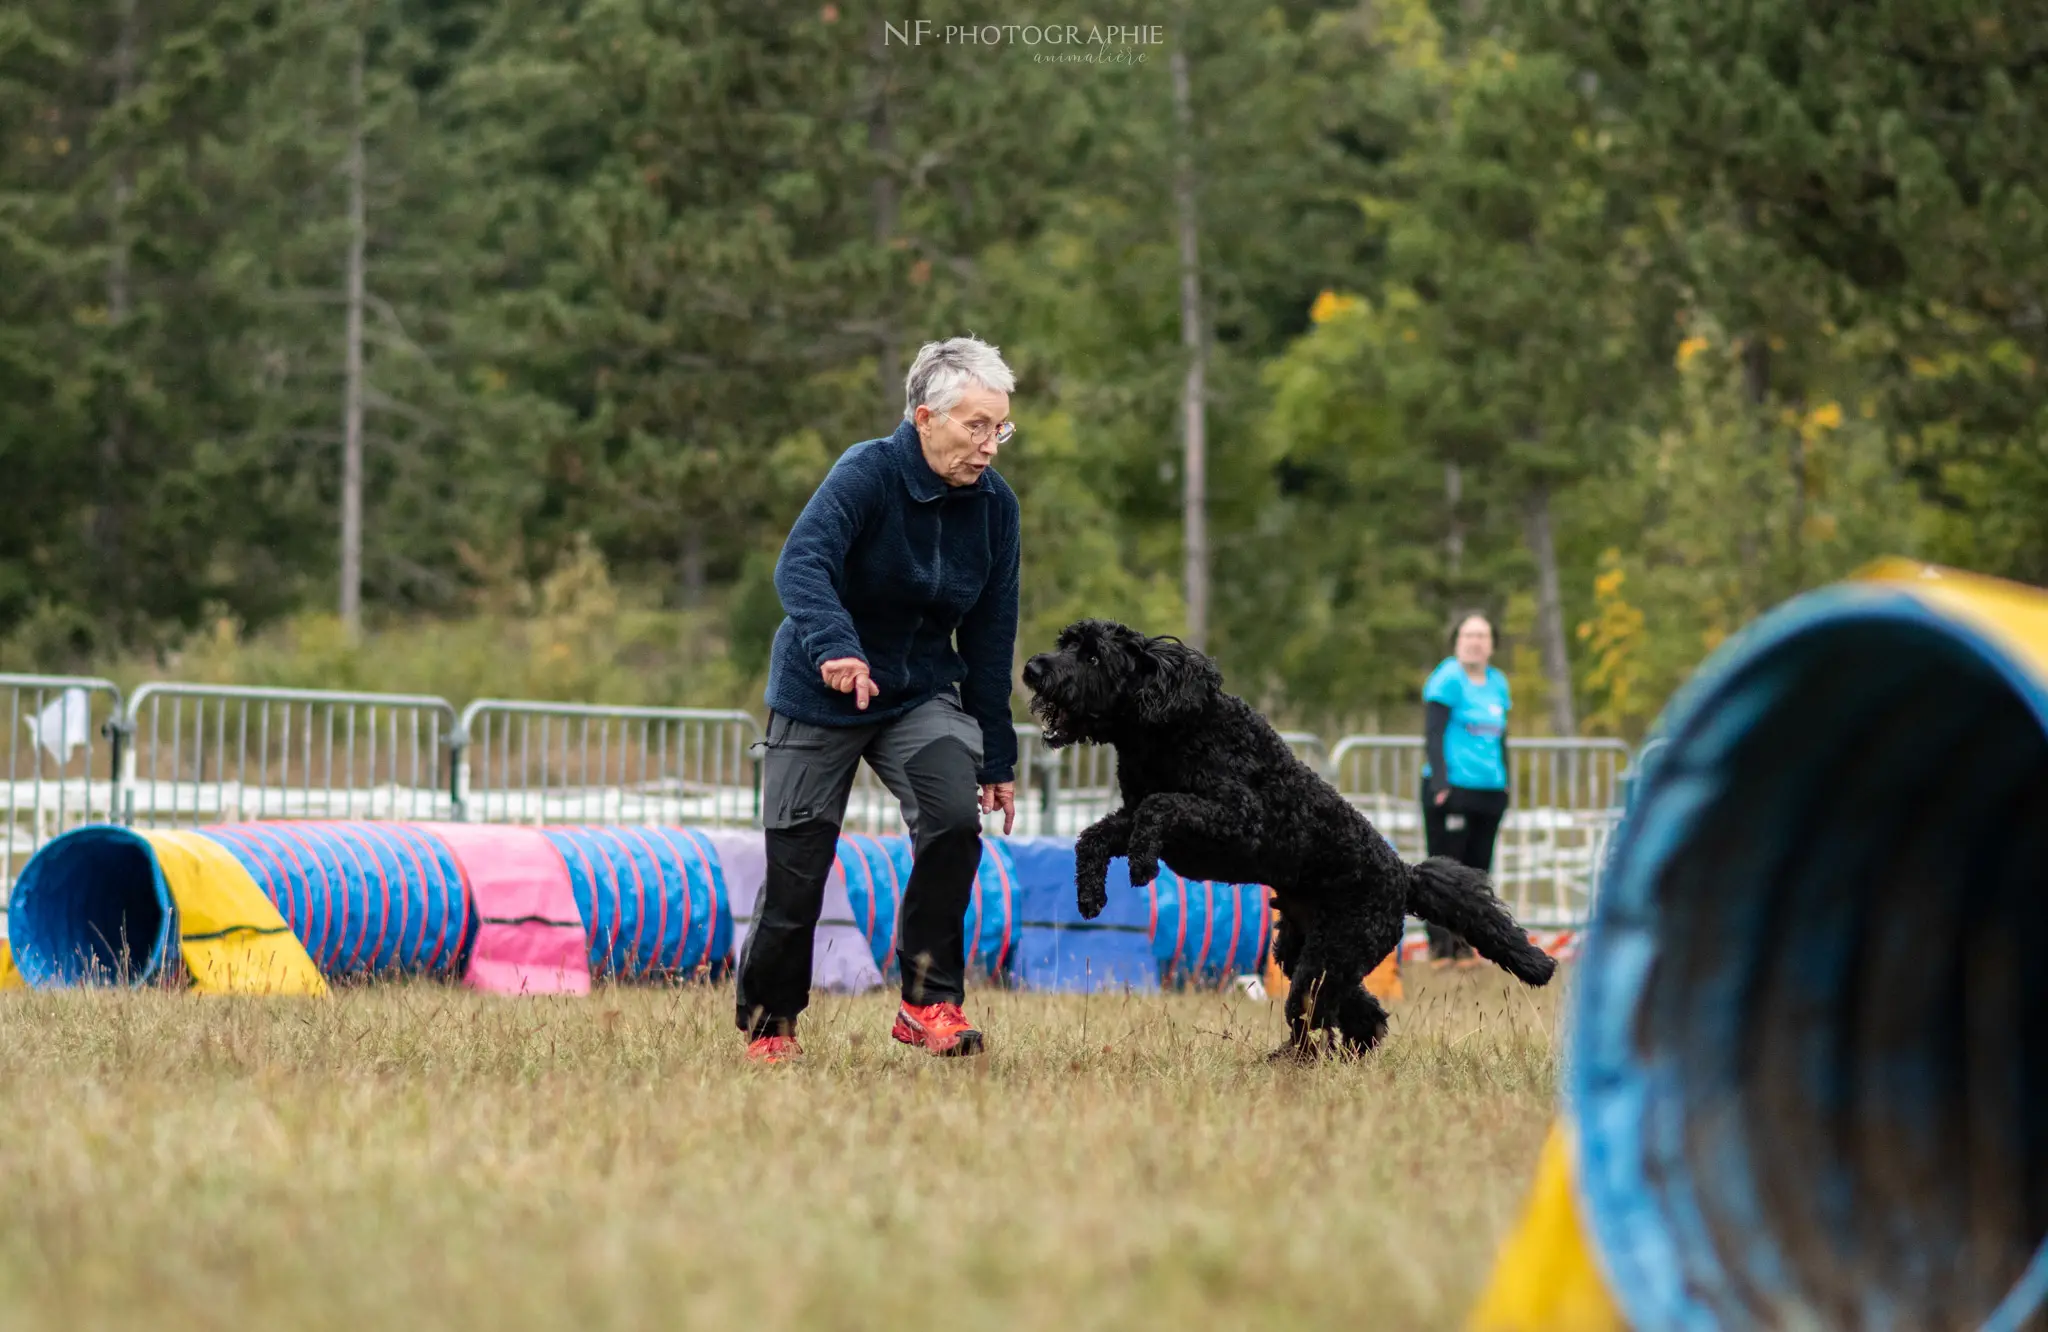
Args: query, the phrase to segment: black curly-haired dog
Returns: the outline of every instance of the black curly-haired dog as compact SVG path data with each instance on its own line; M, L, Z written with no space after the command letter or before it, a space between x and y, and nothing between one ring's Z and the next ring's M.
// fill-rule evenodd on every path
M1240 698L1223 692L1221 673L1208 657L1172 638L1150 637L1112 621L1083 620L1062 631L1055 651L1031 657L1022 675L1048 747L1091 742L1115 746L1122 807L1083 831L1077 842L1077 901L1082 916L1093 918L1106 904L1106 875L1111 858L1126 854L1133 884L1151 884L1162 861L1187 878L1266 885L1281 915L1273 955L1290 981L1286 1010L1291 1036L1277 1055L1311 1057L1333 1028L1349 1053L1372 1049L1385 1034L1388 1016L1361 981L1399 943L1406 913L1445 927L1466 938L1478 953L1532 986L1550 981L1556 962L1530 940L1490 890L1485 874L1439 856L1411 866L1338 791L1297 757L1268 722Z

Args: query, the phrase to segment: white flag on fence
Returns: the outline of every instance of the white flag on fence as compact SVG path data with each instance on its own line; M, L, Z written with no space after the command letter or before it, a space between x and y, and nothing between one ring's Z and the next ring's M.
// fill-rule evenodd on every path
M88 742L90 725L88 696L82 688L69 687L37 715L23 719L30 730L33 740L52 755L60 765L68 762L73 751Z

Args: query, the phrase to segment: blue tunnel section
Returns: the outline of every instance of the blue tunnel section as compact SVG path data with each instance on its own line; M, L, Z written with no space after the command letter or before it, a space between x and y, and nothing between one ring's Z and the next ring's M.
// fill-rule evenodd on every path
M1222 985L1239 976L1260 974L1270 949L1272 926L1269 890L1259 885L1187 880L1164 865L1152 885L1131 886L1127 860L1117 856L1109 864L1105 910L1092 920L1081 917L1076 903L1075 848L1071 839L1035 838L1010 839L1020 892L1015 977L1021 985L1067 991L1131 988L1150 990L1166 985Z
M2048 963L2048 700L2039 681L1996 645L1902 593L1840 589L1805 597L1756 623L1704 668L1668 710L1654 763L1643 763L1578 972L1564 1082L1587 1218L1618 1298L1636 1325L1685 1329L1779 1325L1792 1310L1816 1327L2014 1329L2040 1305L2048 1265Z
M910 870L907 837L841 834L836 851L845 880L854 923L868 939L875 963L885 978L895 973L896 922ZM891 847L891 842L903 845L900 857Z
M207 828L204 834L230 851L279 910L322 973L331 979L382 974L456 974L475 928L461 871L447 846L426 830L400 823L253 822Z
M8 934L17 944L12 955L25 983L36 988L88 984L145 984L160 978L175 960L176 913L169 889L147 840L123 827L97 825L75 829L47 845L27 863L14 885L8 903Z
M1236 976L1261 973L1270 941L1272 922L1269 891L1261 886L1185 879L1163 867L1158 878L1142 892L1150 895L1152 918L1152 951L1164 982L1209 985L1225 983Z
M1077 992L1116 989L1157 990L1160 985L1160 964L1153 952L1153 913L1150 894L1130 888L1127 864L1121 857L1111 862L1108 881L1108 902L1103 912L1091 921L1080 916L1076 904L1074 843L1066 838L1028 837L1009 841L1021 890L1014 971L1018 984L1032 988Z
M854 922L868 938L876 965L885 977L900 974L895 950L897 917L913 865L911 839L904 835L843 834L838 841L838 859L845 876ZM969 972L990 979L1009 974L1016 942L1017 869L1011 840L983 837L981 857L964 920Z
M592 976L628 980L660 975L690 975L707 968L717 972L726 966L732 938L731 907L721 863L712 845L700 834L688 828L619 826L541 829L567 865L573 892L589 938Z

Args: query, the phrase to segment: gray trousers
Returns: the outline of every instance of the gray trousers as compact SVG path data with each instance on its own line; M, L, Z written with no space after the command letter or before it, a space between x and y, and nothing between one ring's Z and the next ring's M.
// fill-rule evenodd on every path
M962 1001L965 967L964 921L981 856L979 794L976 776L982 757L981 730L950 690L892 721L847 727L818 727L772 713L764 746L763 801L768 863L758 916L741 956L737 977L737 1024L751 1035L793 1033L797 1017L808 1004L814 934L857 766L865 759L902 806L913 844L913 868L897 918L904 1001L915 1004Z

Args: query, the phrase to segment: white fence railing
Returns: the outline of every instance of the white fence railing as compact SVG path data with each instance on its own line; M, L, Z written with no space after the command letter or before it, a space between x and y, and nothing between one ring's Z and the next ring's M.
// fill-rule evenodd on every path
M5 725L0 793L0 901L23 865L45 841L81 824L116 820L120 737L116 725L123 714L121 692L112 682L97 678L29 675L0 675L0 723Z
M452 704L432 696L156 683L138 688L120 727L126 742L120 777L123 820L142 827L263 819L342 819L431 820L457 817L453 745L457 720Z
M465 817L477 822L572 823L752 824L759 818L759 761L752 749L762 734L754 718L744 711L625 707L480 699L461 713L461 805Z
M71 827L94 821L174 827L249 819L334 818L540 823L755 824L760 816L760 728L748 712L486 699L461 710L435 696L158 683L144 684L127 701L110 681L83 677L0 675L0 718L7 726L0 803L0 896L40 844ZM1619 740L1511 740L1511 802L1496 848L1494 875L1504 900L1532 927L1564 927L1587 919L1619 813L1631 752ZM1412 860L1425 854L1420 799L1423 741L1415 736L1346 736L1331 750L1313 733L1282 734L1297 754L1330 780ZM1029 725L1018 727L1018 834L1071 836L1120 804L1113 749L1083 745L1050 751ZM895 832L903 827L898 804L863 763L856 777L845 824L850 831Z

